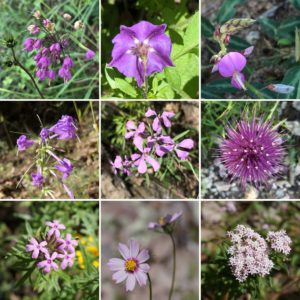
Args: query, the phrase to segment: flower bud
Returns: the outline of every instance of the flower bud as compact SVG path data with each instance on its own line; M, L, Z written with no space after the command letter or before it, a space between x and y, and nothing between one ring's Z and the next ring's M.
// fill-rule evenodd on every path
M80 20L79 20L75 22L74 27L75 30L81 29L85 27L83 22Z
M38 10L34 12L33 15L36 19L40 19L41 17L41 12Z
M245 28L250 26L257 21L249 18L240 18L238 19L232 19L228 21L220 27L220 33L223 34L233 34Z
M70 14L66 13L64 13L63 16L64 19L68 21L72 19L72 16Z
M31 25L30 25L27 27L27 31L28 29L29 33L34 34L34 35L39 33L40 31L40 29L37 25L33 24Z

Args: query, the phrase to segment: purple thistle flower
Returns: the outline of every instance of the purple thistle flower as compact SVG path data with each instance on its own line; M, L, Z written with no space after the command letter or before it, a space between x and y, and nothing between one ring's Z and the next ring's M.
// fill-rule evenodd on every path
M61 264L60 266L62 270L65 270L68 266L71 267L73 266L75 256L75 252L69 253L66 251L65 250L63 254L58 254L58 257L63 259Z
M148 229L155 230L162 230L167 233L171 233L173 231L175 223L176 222L181 218L182 214L182 212L179 212L172 215L171 214L167 214L165 217L161 217L159 220L159 222L150 222L148 225Z
M18 151L23 151L30 147L34 144L34 141L27 139L26 135L21 135L17 140Z
M170 66L174 66L170 58L172 46L170 38L165 34L166 26L165 24L159 25L155 25L146 21L142 21L130 27L122 26L120 28L120 32L112 41L114 45L112 53L112 60L109 65L118 69L123 74L128 77L134 77L136 80L139 87L143 85L145 78L156 72L162 72L165 67Z
M46 226L47 225L52 228L49 230L47 235L49 239L52 235L55 235L56 239L59 239L60 237L60 231L58 230L63 229L65 229L65 225L61 224L60 224L58 220L54 220L53 222L46 222Z
M65 82L69 81L72 77L72 75L69 69L65 67L63 67L59 69L58 75L63 79L64 79L64 83Z
M72 165L71 161L65 158L63 160L59 160L59 164L57 165L55 165L55 167L58 171L63 173L63 179L65 179L69 176L73 169L73 165Z
M39 262L37 265L38 268L42 268L44 272L44 273L48 273L52 270L50 269L57 270L58 270L58 266L54 261L58 255L57 251L56 253L55 251L51 256L47 253L45 253L45 256L46 260Z
M48 130L56 134L57 135L59 140L65 140L72 139L76 137L76 131L77 129L74 123L74 121L73 117L67 115L63 115L57 123Z
M92 60L95 56L96 53L93 51L89 49L85 54L85 59L88 60Z
M230 174L241 182L244 187L248 182L257 186L258 184L267 182L272 177L281 171L282 171L282 164L284 156L283 140L280 135L275 129L271 127L271 122L264 122L263 120L257 121L253 117L252 121L244 120L238 122L235 129L228 127L227 130L227 135L220 147L220 154L221 160Z
M47 128L42 128L41 133L40 131L40 135L42 142L45 142L46 138L49 136L50 132Z
M153 119L152 127L155 132L160 132L161 130L161 123L163 123L166 128L167 128L171 127L171 123L169 119L175 116L176 115L172 112L163 112L161 116L156 113L155 111L150 108L149 107L147 111L145 114L146 117L150 117L155 116L154 121Z
M189 152L183 150L180 148L191 150L194 146L194 141L191 139L185 139L175 146L175 151L179 159L180 158L182 160L186 160L189 155Z
M33 173L31 174L32 180L32 184L36 186L40 186L38 187L42 186L45 180L40 171L39 170L35 173Z
M40 252L47 254L48 252L47 248L44 247L48 244L47 243L46 241L43 241L39 243L35 238L31 238L30 242L31 243L26 245L26 252L32 252L32 258L35 259L38 257Z
M67 234L65 239L61 239L61 238L56 241L60 244L58 248L56 249L60 250L64 250L68 251L72 253L75 252L74 247L76 247L78 244L79 243L75 240L73 240L71 234Z
M24 42L23 44L24 48L25 51L29 52L33 51L34 47L33 46L35 41L33 41L35 40L31 38L27 38Z
M129 249L125 244L119 243L118 249L123 258L124 259L116 258L112 258L108 261L107 265L112 272L115 272L112 277L116 284L120 283L126 280L126 291L133 291L137 280L139 286L145 286L147 282L147 274L150 270L150 266L145 263L150 258L148 250L144 249L140 250L138 242L134 240L130 240L129 245Z

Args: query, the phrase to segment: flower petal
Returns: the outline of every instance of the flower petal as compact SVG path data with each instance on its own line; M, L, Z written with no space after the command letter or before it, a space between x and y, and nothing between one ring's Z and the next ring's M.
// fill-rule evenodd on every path
M135 240L130 240L130 244L129 249L130 253L130 257L133 258L137 257L137 256L139 252L139 245L137 241Z
M238 89L240 90L244 89L244 90L246 89L244 85L245 79L245 78L244 74L239 72L235 72L232 78L231 82L232 86L233 86Z
M116 284L123 282L128 276L128 274L123 270L121 270L117 272L112 275L112 279L114 280Z
M165 24L159 25L155 25L147 21L140 21L140 22L128 28L129 29L134 32L135 35L137 39L141 42L152 39L153 36L154 38L156 34L161 33L162 29L164 31L166 27L166 25Z
M108 261L107 265L111 271L117 271L122 270L124 269L125 261L121 259L117 258L112 258Z
M137 128L135 124L132 120L128 120L130 121L127 121L126 125L126 129L129 130L136 130Z
M147 275L142 271L140 270L134 273L134 274L137 281L140 286L145 286L147 282Z
M187 149L192 149L194 146L194 141L191 139L185 139L179 143L178 146L179 147Z
M146 75L149 76L154 73L157 72L162 72L165 67L170 66L174 66L169 56L166 56L154 50L148 52L147 61L146 71Z
M157 116L157 113L153 110L150 108L149 107L146 113L145 112L145 117Z
M233 76L234 72L237 71L242 71L244 68L247 62L246 58L241 54L237 52L231 52L227 54L226 54L220 61L218 65L219 69L219 73L224 77L229 77Z
M143 272L148 273L150 270L150 266L147 264L140 264L139 267Z
M148 155L146 155L145 159L153 168L155 172L159 170L158 169L160 168L160 166L159 162L150 156Z
M144 155L142 155L141 159L139 161L138 167L138 171L141 175L142 174L146 173L147 169L147 165L146 164Z
M136 279L134 275L132 274L128 274L128 276L126 282L126 291L130 291L134 290L134 288L136 283Z
M138 254L137 259L140 264L146 261L150 258L149 251L145 249L142 249L140 253Z
M130 258L130 252L128 248L125 244L119 243L118 249L123 258L126 260L129 258Z
M180 150L181 149L175 149L177 156L182 160L188 159L186 158L189 156L189 152Z
M157 132L161 129L160 119L157 117L153 120L152 126L153 130Z

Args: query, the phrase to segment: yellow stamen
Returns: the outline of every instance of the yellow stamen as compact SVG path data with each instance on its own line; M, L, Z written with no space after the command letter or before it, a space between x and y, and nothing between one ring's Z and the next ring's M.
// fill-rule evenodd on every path
M162 217L160 217L159 222L159 224L163 226L164 224L165 226L164 218Z
M125 263L125 267L126 271L133 272L134 272L137 267L137 264L135 260L131 259L127 260Z

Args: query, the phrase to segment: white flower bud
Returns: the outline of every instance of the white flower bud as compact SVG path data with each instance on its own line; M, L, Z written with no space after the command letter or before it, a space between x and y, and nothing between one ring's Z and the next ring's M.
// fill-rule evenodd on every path
M63 16L64 19L68 21L72 19L72 16L70 14L66 13L64 13Z
M81 20L77 20L79 21L76 21L74 25L74 29L76 30L84 28L84 24Z

